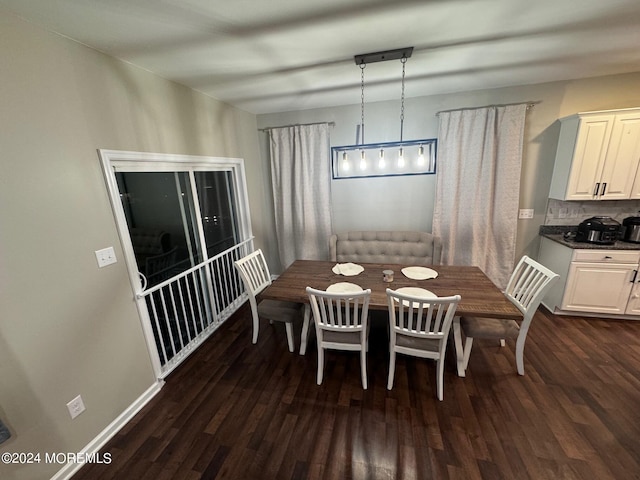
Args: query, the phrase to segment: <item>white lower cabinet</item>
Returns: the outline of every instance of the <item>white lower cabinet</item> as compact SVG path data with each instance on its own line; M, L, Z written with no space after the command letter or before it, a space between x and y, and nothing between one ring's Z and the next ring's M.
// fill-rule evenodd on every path
M625 314L630 315L636 315L640 316L640 279L636 279L636 283L634 283ZM638 276L640 277L640 272Z
M567 312L599 314L606 316L640 315L640 276L638 272L640 260L640 250L573 249L543 237L539 257L540 262L560 275L562 280L542 301L551 311L558 313Z
M572 262L567 278L564 297L560 309L569 311L617 314L624 314L626 310L633 284L631 282L639 265L584 263Z

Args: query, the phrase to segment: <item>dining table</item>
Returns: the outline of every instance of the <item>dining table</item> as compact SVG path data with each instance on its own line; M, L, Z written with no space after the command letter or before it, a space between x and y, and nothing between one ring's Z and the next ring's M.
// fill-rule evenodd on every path
M265 289L260 293L260 298L292 302L304 304L304 317L301 338L300 354L304 356L307 347L311 317L309 299L305 287L324 290L337 283L348 282L371 291L369 310L388 310L387 288L394 290L404 287L411 287L425 289L439 297L460 295L461 299L456 309L456 317L467 316L496 318L521 319L523 314L503 293L478 266L443 265L433 265L428 268L435 273L435 278L420 279L410 278L402 272L404 268L408 274L415 265L369 263L338 263L330 261L306 260L296 260ZM339 265L347 266L353 269L353 265L360 267L351 271L346 271L347 275L340 273ZM393 271L392 282L385 281L383 271ZM462 356L462 345L456 345L456 357ZM458 374L465 374L458 369Z

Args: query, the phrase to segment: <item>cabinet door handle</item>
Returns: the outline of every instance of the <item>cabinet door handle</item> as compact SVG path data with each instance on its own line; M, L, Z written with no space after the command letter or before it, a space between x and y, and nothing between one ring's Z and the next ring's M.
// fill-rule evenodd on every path
M604 195L606 190L607 183L606 182L602 184L602 191L601 195Z
M631 283L634 283L636 281L637 273L638 275L638 270L634 270L633 273L633 277L631 281Z
M597 196L598 194L599 189L600 187L600 183L598 183L600 182L596 183L595 190L593 194L593 196Z

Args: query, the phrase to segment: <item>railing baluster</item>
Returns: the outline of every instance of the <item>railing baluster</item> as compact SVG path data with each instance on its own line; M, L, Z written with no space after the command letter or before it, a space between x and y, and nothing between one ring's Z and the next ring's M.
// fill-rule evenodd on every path
M178 286L178 291L180 294L180 306L182 309L182 314L184 317L186 323L188 323L190 319L193 326L193 336L196 337L199 333L194 321L195 317L191 314L190 310L187 314L187 302L188 298L185 300L185 294L182 290L182 283L185 279L181 279L176 282ZM187 285L185 281L185 286Z
M167 328L168 335L172 352L171 357L175 356L176 352L174 340L170 323L163 291L162 288L159 292L162 308L164 314L165 324Z
M212 309L213 311L212 322L216 322L219 317L220 309L220 301L218 297L219 293L218 284L218 276L216 270L216 259L208 265L208 272L213 281L211 285Z
M174 294L172 286L174 284L170 284L166 286L171 302L172 312L174 316L174 321L176 326L178 337L180 341L180 350L182 350L185 346L184 340L181 327L183 320L179 315L176 307Z
M205 319L206 315L203 312L203 306L206 313L206 306L203 305L199 293L200 289L199 282L199 277L201 273L200 271L192 272L193 286L194 292L196 297L196 301L198 308L199 314L201 319Z
M224 290L224 286L223 271L221 265L221 260L222 259L218 258L214 265L215 265L216 280L215 284L216 298L218 301L218 307L216 320L219 321L223 314L227 301L226 295Z
M189 275L190 283L188 290L191 307L192 313L195 317L196 312L193 306L192 291L197 292L196 287L195 273ZM199 301L196 293L196 300L195 305L198 311L198 316L202 330L206 329L205 321Z
M159 319L153 296L153 294L148 297L147 306L150 302L152 309L153 317L154 319L155 329L157 333L158 339L160 339L160 344L164 360L164 363L166 363L168 358L165 346L164 347L163 336L161 332Z
M195 316L187 313L187 306L185 302L185 295L182 290L181 282L179 279L177 282L178 289L180 296L180 301L183 314L186 324L189 325L189 321L193 328L193 338L197 337L199 333L197 325ZM186 287L186 281L185 284Z
M162 373L166 374L178 365L198 345L203 341L236 310L240 307L241 300L246 298L243 285L233 265L235 261L247 255L252 245L252 239L248 239L193 267L137 295L138 300L145 303L156 338L156 346L161 356ZM160 311L165 318L162 322Z
M223 280L226 298L225 307L224 309L225 313L229 310L233 300L231 287L229 279L230 275L229 274L229 257L222 257L223 273L223 277L222 275Z

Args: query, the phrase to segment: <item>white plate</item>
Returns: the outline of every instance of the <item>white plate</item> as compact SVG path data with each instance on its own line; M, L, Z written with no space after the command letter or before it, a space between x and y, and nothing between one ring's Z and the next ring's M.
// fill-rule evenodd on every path
M435 278L438 276L438 273L434 270L430 268L418 266L413 266L411 267L406 267L401 270L404 275L408 278L415 280L423 280Z
M436 294L428 290L422 288L416 287L402 287L396 290L396 291L402 294L407 295L424 298L437 298Z
M416 287L403 287L396 290L399 293L406 295L410 295L415 297L428 298L437 298L437 295L430 291L422 288ZM402 301L405 306L409 306L410 302L406 301Z
M354 276L360 274L365 268L361 266L350 262L348 263L337 264L331 269L335 274L339 274L345 276Z
M356 293L364 290L358 285L352 283L346 282L339 282L329 286L326 291L330 293Z

